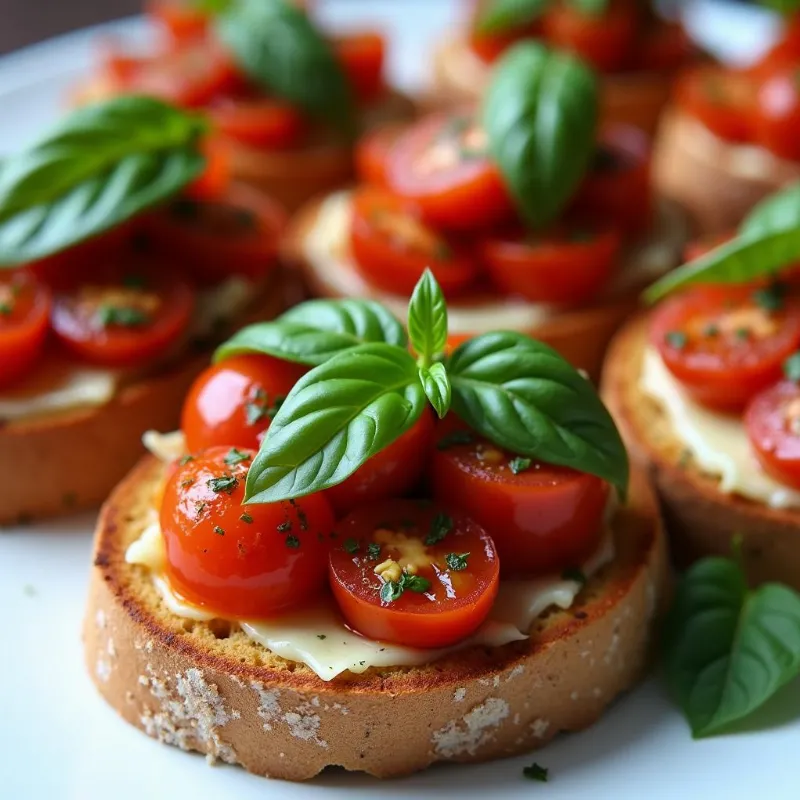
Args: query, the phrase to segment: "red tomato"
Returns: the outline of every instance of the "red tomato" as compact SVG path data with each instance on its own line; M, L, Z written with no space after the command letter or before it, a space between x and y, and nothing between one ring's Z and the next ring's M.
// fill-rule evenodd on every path
M644 32L638 34L631 65L633 69L645 71L662 72L672 71L680 67L692 56L693 48L691 41L683 27L679 23L656 20Z
M744 419L751 445L764 471L779 481L800 490L800 386L794 381L784 380L756 395L747 407Z
M794 160L800 159L800 100L800 92L798 88L798 75L800 64L794 62L775 69L765 79L758 91L757 109L755 117L754 129L757 142L782 158Z
M0 386L6 386L27 374L36 364L42 353L47 334L51 301L49 291L32 275L22 271L8 272L0 271Z
M493 235L480 243L480 253L493 284L504 293L521 296L531 301L564 305L580 304L595 298L609 280L616 266L621 244L620 232L609 225L561 223L542 233L524 233L507 236Z
M405 123L388 123L372 130L360 138L355 148L355 166L358 179L362 182L380 186L386 186L386 166L389 154L395 143L405 128Z
M264 618L314 600L324 590L327 555L334 519L327 501L319 494L281 503L243 505L245 479L255 452L216 447L197 455L177 470L167 482L161 507L160 520L166 550L168 579L176 591L194 604L209 608L223 616L252 619Z
M218 137L209 137L202 142L202 150L206 158L206 167L203 173L183 190L185 194L195 199L212 199L220 197L228 190L231 182L231 171L229 146Z
M325 491L326 496L339 518L368 503L404 495L416 486L422 475L426 465L435 428L432 413L426 410L415 425L385 449L371 458L350 477L342 483Z
M786 28L781 38L757 63L750 68L749 72L757 77L771 74L774 69L793 64L800 65L800 18L794 17L786 21Z
M690 289L666 301L655 311L651 323L651 340L669 370L695 400L708 406L732 410L739 410L756 394L781 378L783 361L800 346L800 304L795 297L788 296L779 301L777 310L770 310L776 303L758 302L759 290L752 286L706 286Z
M379 97L384 91L383 70L385 55L385 40L381 34L374 32L363 32L335 37L332 42L335 51L357 98L362 102L370 102Z
M177 42L184 42L198 37L206 33L209 23L209 14L201 10L190 2L183 0L148 0L145 5L146 13L151 16L161 24L173 40Z
M425 269L430 267L445 294L451 296L465 290L477 278L477 264L463 248L447 239L420 220L410 209L408 204L380 188L365 186L356 190L353 195L353 214L350 239L355 263L360 273L372 284L385 291L405 296L410 295Z
M264 355L246 354L233 357L211 365L195 380L187 395L182 409L181 424L190 453L216 446L231 446L258 450L264 434L283 400L306 370L303 366Z
M424 648L448 646L466 638L484 621L492 606L499 585L499 563L492 540L481 527L460 511L445 511L428 501L394 500L359 508L337 525L337 544L330 552L330 584L346 622L357 631L374 640ZM384 594L394 588L394 595Z
M217 99L208 110L209 114L217 129L224 136L252 147L263 149L284 149L297 145L306 130L306 122L301 112L285 102L263 97L243 97L225 96Z
M397 140L388 156L386 171L388 187L398 195L418 205L425 219L435 225L458 230L470 230L489 227L493 224L514 217L513 207L499 171L488 155L486 135L471 115L455 114L429 115L408 128Z
M714 66L704 66L687 71L677 78L674 90L677 102L683 111L694 117L715 134L728 141L749 141L752 137L757 85L754 79L745 72L738 72Z
M167 254L203 283L215 283L233 275L254 279L261 278L276 265L278 240L286 222L286 215L282 208L267 196L254 189L240 185L231 185L224 196L216 200L203 201L185 197L177 198L162 210L149 216L145 222L146 228L158 251Z
M161 358L181 339L188 327L194 305L194 292L190 285L165 264L157 264L149 258L145 261L131 259L103 270L89 264L83 273L83 279L75 279L71 289L57 292L54 299L51 322L55 334L66 347L87 361L107 367L133 367Z
M577 567L596 550L603 532L603 517L607 501L608 487L600 478L572 469L519 458L475 434L452 417L439 426L438 444L431 463L431 479L434 498L444 504L457 503L458 507L482 525L492 536L500 556L503 574L521 576L561 573L566 568Z

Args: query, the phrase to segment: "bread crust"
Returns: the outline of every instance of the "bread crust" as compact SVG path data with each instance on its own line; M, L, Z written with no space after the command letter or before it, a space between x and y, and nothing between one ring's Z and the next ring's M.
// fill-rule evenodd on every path
M570 611L554 611L536 624L531 640L498 648L472 648L423 667L370 669L362 675L345 674L325 683L304 665L287 662L247 639L239 629L183 620L166 611L145 570L124 561L126 546L139 536L163 474L163 466L148 456L115 490L103 508L98 524L84 636L87 668L101 695L130 723L166 743L239 765L256 774L291 780L310 779L331 764L385 778L411 773L438 761L474 762L513 755L544 745L558 732L579 730L593 723L618 694L628 689L640 678L647 664L654 618L663 605L669 581L665 543L653 495L642 474L633 475L632 500L615 525L617 559L592 578Z
M676 560L682 567L706 555L731 556L733 537L741 536L743 561L750 582L779 581L800 589L800 511L796 509L780 509L720 491L718 479L702 472L672 428L659 403L641 391L639 381L647 340L647 315L641 314L625 326L612 341L604 368L601 392L620 429L633 461L646 469L659 496Z
M723 233L733 230L756 203L782 186L800 178L800 163L780 158L761 147L728 142L714 134L697 121L677 108L670 108L664 113L653 153L653 183L658 192L685 207L696 232L701 235Z

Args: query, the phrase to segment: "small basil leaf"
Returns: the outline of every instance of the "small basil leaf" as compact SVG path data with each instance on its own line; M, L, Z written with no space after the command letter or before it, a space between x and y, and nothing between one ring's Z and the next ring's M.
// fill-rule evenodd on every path
M405 350L393 345L379 343L362 345L340 353L308 373L296 384L281 406L248 473L245 497L247 503L266 503L293 498L331 487L345 480L371 457L382 450L414 425L424 411L425 395L419 381L413 357Z
M748 715L762 704L783 685L800 673L800 596L789 588L775 584L766 584L754 591L748 591L742 569L733 561L721 558L708 558L694 564L680 581L665 629L665 645L667 676L672 689L686 714L696 738L709 735Z
M511 47L495 68L494 75L483 102L482 117L488 136L490 152L498 165L525 222L530 226L541 227L556 218L573 195L595 152L598 108L598 92L596 79L590 69L570 54L549 50L539 43L523 42Z
M449 410L451 403L451 387L445 366L440 363L435 363L428 367L421 367L419 371L419 377L426 395L428 399L433 406L439 418L443 418Z
M548 0L491 0L485 3L476 21L476 29L479 34L490 35L510 31L526 26L540 18L548 4Z
M629 469L627 454L614 422L591 384L553 349L522 334L514 332L495 332L476 337L459 346L446 363L452 387L452 409L470 426L497 444L513 452L550 463L572 467L608 480L624 496L627 488Z
M234 53L241 68L257 83L282 98L295 104L310 114L328 121L349 135L353 130L355 116L352 92L344 71L331 46L313 26L304 12L285 0L239 0L217 19L217 30L221 39Z
M388 310L374 301L349 300L314 300L298 305L274 321L253 324L242 329L216 350L214 360L219 361L244 353L262 353L286 360L311 366L319 365L338 353L364 343L380 342L406 347L407 339L403 326Z
M408 313L408 331L412 346L421 359L421 363L426 366L430 364L432 358L443 350L447 341L448 319L445 298L438 283L430 270L426 269L422 277L415 287L410 301Z

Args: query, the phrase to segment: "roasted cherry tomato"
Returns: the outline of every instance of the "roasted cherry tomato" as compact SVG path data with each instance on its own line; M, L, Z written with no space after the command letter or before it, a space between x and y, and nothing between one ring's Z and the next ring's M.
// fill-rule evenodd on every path
M397 140L405 129L405 123L388 123L372 130L363 136L357 144L355 151L355 164L357 176L361 182L381 186L386 186L386 167L389 153Z
M182 409L181 425L190 453L216 446L231 446L256 449L285 397L306 370L300 365L259 354L245 354L226 359L210 366L196 379L188 393Z
M289 104L273 99L255 96L226 96L216 99L207 110L218 131L224 136L252 147L266 149L281 149L296 146L306 131L306 121L301 113Z
M674 90L678 104L684 111L698 120L712 132L729 141L749 141L753 136L753 120L756 104L757 83L750 74L712 66L703 66L688 71L678 77Z
M616 266L621 245L620 231L608 225L593 223L574 224L561 223L542 233L516 233L508 236L494 235L482 241L480 248L482 258L493 284L505 294L518 295L535 302L569 305L585 302L595 297L609 280Z
M757 108L754 127L757 142L782 158L794 160L800 159L800 94L798 83L798 73L800 69L800 63L791 63L772 70L771 74L766 76L758 91Z
M746 409L744 421L751 445L764 471L781 482L800 490L800 387L795 381L783 380L755 396Z
M445 504L453 502L486 529L494 541L501 560L503 575L527 576L559 573L568 568L578 567L597 547L603 534L603 519L608 493L607 484L597 477L571 469L515 456L470 431L452 416L439 426L437 446L432 459L431 477L434 499Z
M458 230L485 228L514 216L511 201L498 169L489 156L486 135L473 116L465 114L437 114L426 117L410 127L397 140L389 153L386 170L388 187L398 195L418 205L425 219L435 225Z
M7 272L0 271L0 387L4 387L27 374L36 364L40 357L46 340L51 303L50 294L46 287L32 275L23 271Z
M190 285L168 265L131 257L122 262L106 267L89 264L82 275L75 277L73 288L55 293L51 318L52 328L59 339L66 347L85 360L108 367L134 367L163 357L181 338L188 328L194 304L194 292Z
M333 514L325 498L318 494L280 503L243 505L246 476L255 451L218 447L197 454L177 469L167 482L160 512L160 521L166 549L167 575L177 593L193 603L227 616L249 619L264 618L314 600L324 590L328 551L334 524Z
M741 409L753 396L778 380L782 373L782 362L800 347L800 304L795 296L787 295L780 284L758 288L751 286L709 286L690 289L666 301L655 311L651 324L651 340L669 370L698 402L714 407L732 410Z
M194 39L205 34L209 24L209 14L201 10L196 4L182 0L148 0L145 6L147 14L159 22L175 42L183 42Z
M492 606L499 585L499 562L491 539L484 529L461 511L452 511L425 501L393 500L359 508L338 524L336 543L330 553L330 583L344 618L351 627L371 639L422 648L445 647L466 638L484 621Z
M161 210L149 216L144 224L157 250L167 254L202 282L213 283L235 275L258 280L276 265L278 240L286 221L284 210L267 196L245 186L233 185L223 197L206 201L183 197L174 200Z
M332 44L347 77L358 99L363 102L373 101L384 92L383 69L385 54L385 41L383 36L375 32L364 32L335 37Z
M631 65L632 69L657 72L665 72L677 69L689 59L694 51L691 41L683 27L679 23L660 20L654 20L650 26L642 33L637 34Z
M420 479L427 463L434 433L434 424L432 415L427 409L415 425L386 448L371 458L350 477L342 483L324 491L339 519L360 506L392 497L402 496L414 488Z
M410 295L426 268L431 268L445 295L451 296L463 291L477 278L477 262L458 244L449 240L419 219L408 203L379 188L366 186L356 190L353 195L353 213L350 238L354 259L359 272L373 285L385 291L405 296Z

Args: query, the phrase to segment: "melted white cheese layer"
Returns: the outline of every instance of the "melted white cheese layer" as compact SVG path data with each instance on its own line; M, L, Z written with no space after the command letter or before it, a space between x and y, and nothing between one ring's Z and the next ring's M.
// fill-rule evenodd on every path
M655 349L649 346L644 356L640 384L642 391L657 401L665 412L677 437L690 449L699 468L704 472L720 478L720 492L735 493L775 508L800 508L800 493L774 480L761 469L753 454L745 428L739 417L721 413L705 408L692 400L668 370Z

